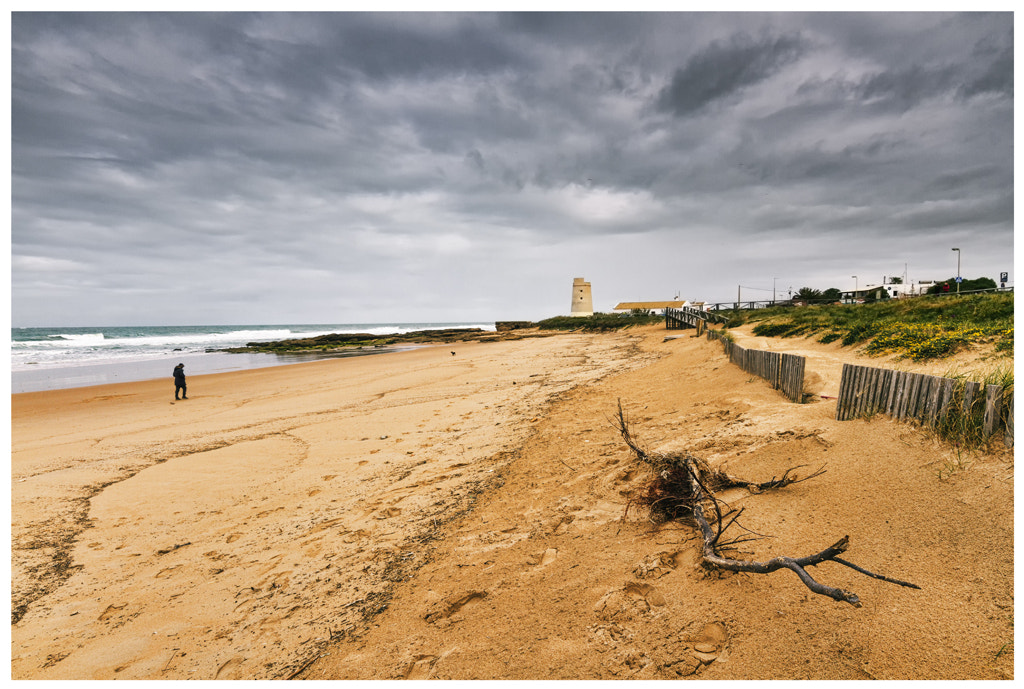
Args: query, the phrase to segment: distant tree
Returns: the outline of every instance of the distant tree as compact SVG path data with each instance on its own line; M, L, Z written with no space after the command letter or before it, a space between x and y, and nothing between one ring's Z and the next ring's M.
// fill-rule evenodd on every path
M829 303L840 301L842 297L842 292L838 288L829 288L822 292L822 299Z
M794 299L808 302L809 303L813 303L822 300L822 291L808 287L801 287L794 296Z
M963 280L960 284L960 292L990 289L995 289L997 286L993 279L985 277L969 280ZM952 277L944 281L938 282L928 288L927 294L947 294L956 292L956 278Z
M901 277L890 277L889 280L889 284L903 284L903 281Z

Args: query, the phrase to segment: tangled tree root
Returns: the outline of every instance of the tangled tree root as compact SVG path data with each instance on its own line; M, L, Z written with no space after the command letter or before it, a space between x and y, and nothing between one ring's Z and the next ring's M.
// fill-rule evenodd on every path
M723 538L731 526L743 528L737 521L744 509L733 511L714 495L716 491L733 487L742 487L754 493L780 488L816 477L825 472L824 467L802 478L793 473L798 467L787 469L783 476L761 483L746 481L713 468L705 461L688 453L676 454L651 453L643 448L634 437L620 400L615 423L623 439L638 461L654 470L655 476L629 504L645 507L654 521L681 521L696 525L703 537L702 558L708 566L731 571L765 574L781 569L792 570L812 592L861 607L859 599L854 593L822 584L811 577L806 568L828 561L836 562L867 576L909 588L920 589L917 585L871 572L839 557L849 546L849 537L845 536L831 546L814 555L797 558L778 556L766 562L742 560L723 556L721 550L763 537L745 529L746 534L733 538Z

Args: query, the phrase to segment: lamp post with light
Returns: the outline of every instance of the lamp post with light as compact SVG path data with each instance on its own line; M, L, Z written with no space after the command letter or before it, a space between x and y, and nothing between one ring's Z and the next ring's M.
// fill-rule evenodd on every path
M957 252L958 256L957 261L957 293L960 294L960 285L961 281L960 270L960 248L953 248L950 250Z

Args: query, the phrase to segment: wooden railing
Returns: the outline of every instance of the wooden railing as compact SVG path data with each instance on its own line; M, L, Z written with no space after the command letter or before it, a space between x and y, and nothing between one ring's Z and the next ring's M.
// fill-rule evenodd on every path
M723 316L692 307L685 307L677 308L665 308L666 329L672 330L676 329L697 328L697 335L702 334L708 323L725 323L728 319Z
M737 365L746 372L759 376L771 384L773 388L779 390L792 401L801 404L803 397L803 388L806 359L801 356L784 353L745 348L724 337L721 330L709 330L707 332L707 338L721 341L724 349L731 362Z

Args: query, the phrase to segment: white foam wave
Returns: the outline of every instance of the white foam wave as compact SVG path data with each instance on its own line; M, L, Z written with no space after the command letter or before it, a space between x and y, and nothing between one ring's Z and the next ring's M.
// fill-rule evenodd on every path
M62 333L50 336L50 342L63 343L80 343L84 345L88 345L103 341L105 339L103 333L93 333L77 334Z
M254 329L242 328L235 330L164 334L154 333L131 337L100 333L54 334L46 339L11 341L11 369L69 367L108 362L150 360L179 355L205 353L209 350L240 346L253 342L308 338L334 333L367 333L373 335L402 334L415 331L455 328L477 328L494 331L494 324L364 324L353 324L341 326L297 326L268 329Z

